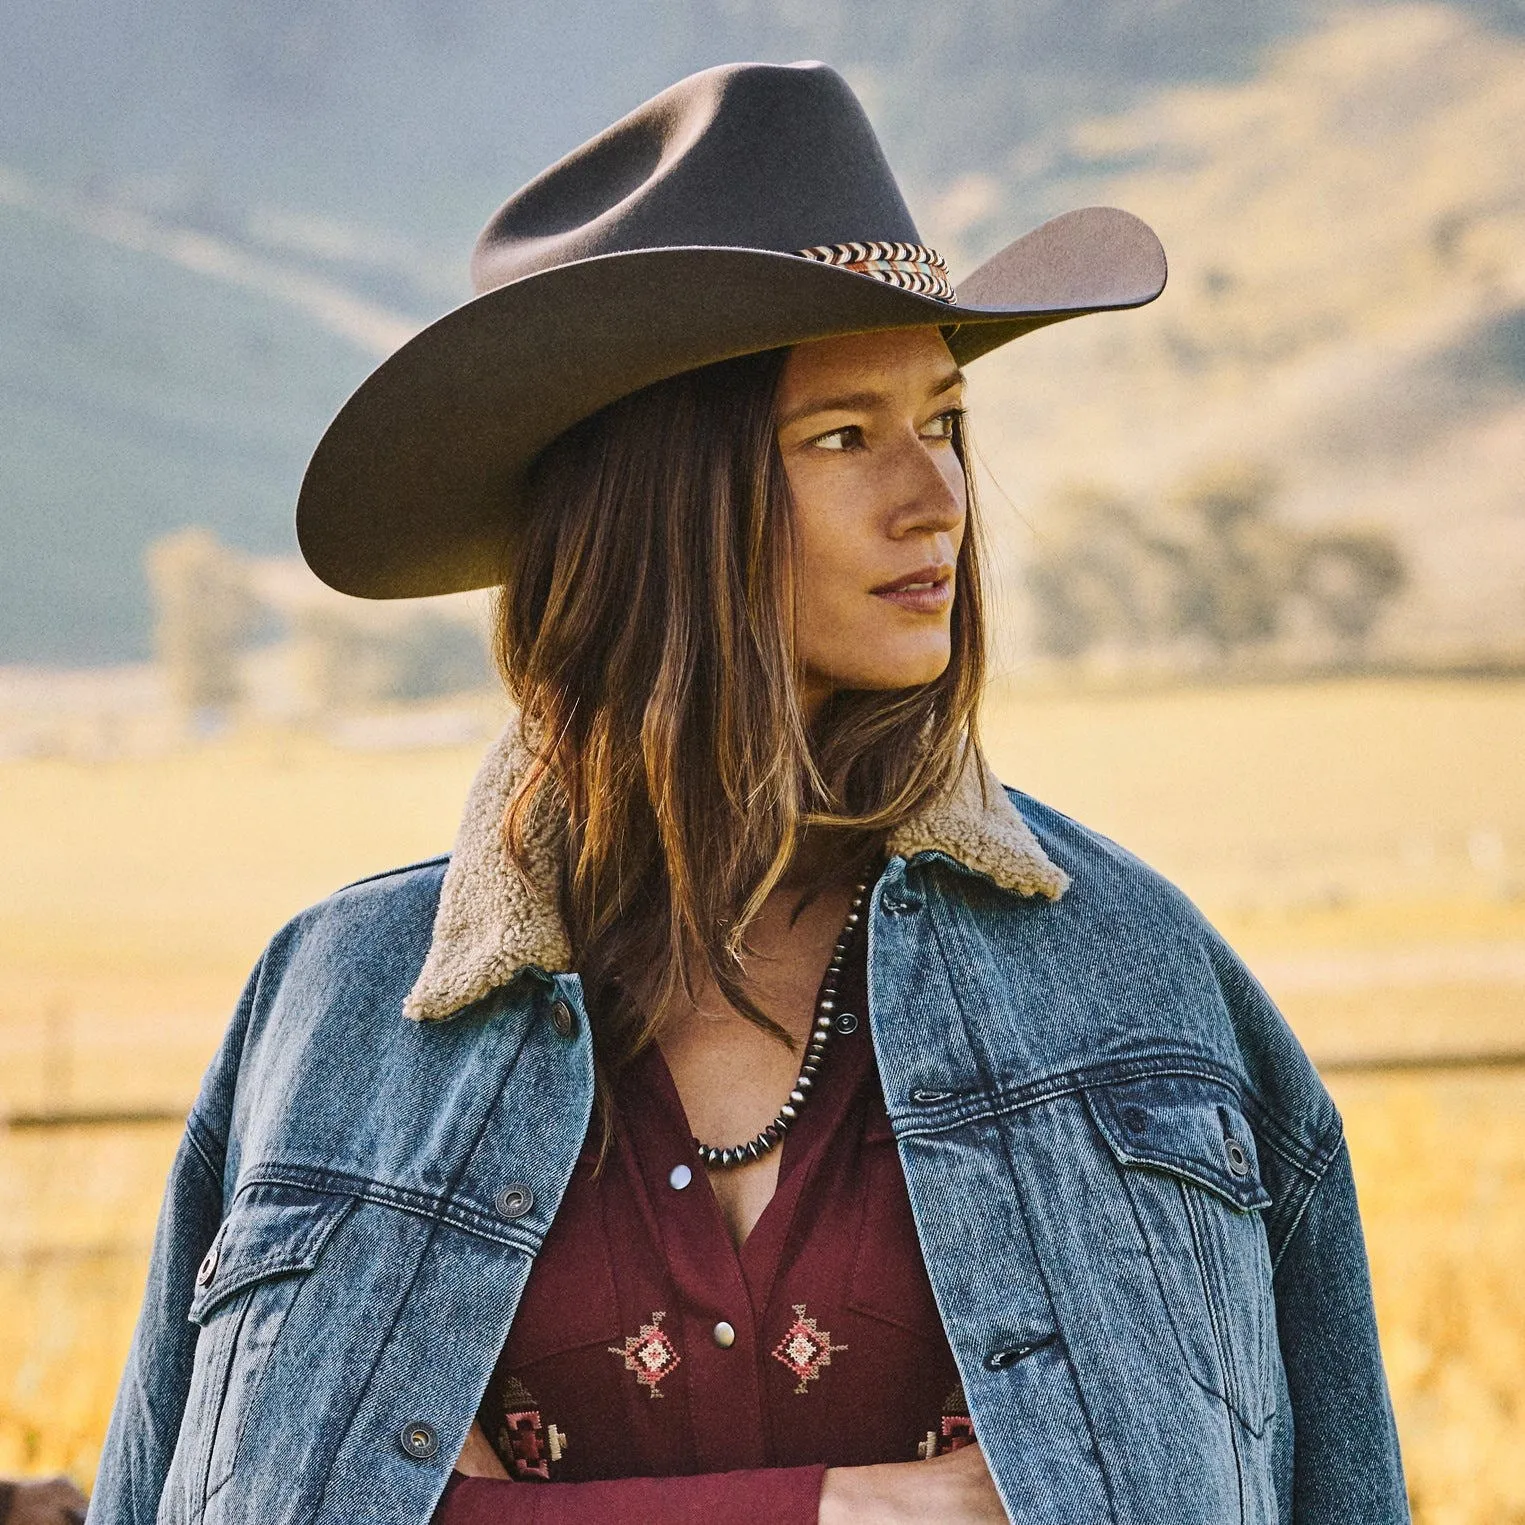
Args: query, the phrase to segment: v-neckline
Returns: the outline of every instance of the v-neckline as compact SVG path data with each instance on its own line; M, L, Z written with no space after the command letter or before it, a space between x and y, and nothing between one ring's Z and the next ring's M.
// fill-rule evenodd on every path
M809 1102L777 1148L779 1163L774 1189L753 1226L739 1244L732 1235L709 1175L693 1149L693 1132L678 1088L659 1045L654 1044L637 1064L648 1067L639 1082L650 1089L639 1118L625 1118L638 1161L654 1196L671 1189L667 1179L676 1162L690 1166L693 1174L688 1190L700 1190L715 1230L729 1251L756 1307L762 1307L776 1276L799 1201L828 1140L840 1125L863 1081L869 1040L866 1004L854 1034L834 1033ZM850 1004L866 1002L866 952L861 941L848 958L839 992ZM849 1007L839 999L839 1011Z

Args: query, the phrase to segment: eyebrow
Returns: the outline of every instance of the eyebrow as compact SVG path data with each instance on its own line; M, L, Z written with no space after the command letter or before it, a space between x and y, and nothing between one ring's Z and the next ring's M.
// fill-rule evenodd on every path
M885 403L888 394L872 391L862 391L813 400L792 412L780 422L779 428L788 427L803 418L821 413L837 411L867 411ZM929 400L939 397L965 382L965 374L956 368L940 380L930 391Z

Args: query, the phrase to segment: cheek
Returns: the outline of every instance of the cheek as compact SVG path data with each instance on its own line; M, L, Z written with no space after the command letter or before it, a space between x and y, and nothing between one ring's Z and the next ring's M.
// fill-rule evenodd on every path
M855 508L850 496L809 490L795 495L795 530L798 559L796 581L802 635L822 628L829 620L840 619L844 611L874 581L876 544L872 525L860 507Z

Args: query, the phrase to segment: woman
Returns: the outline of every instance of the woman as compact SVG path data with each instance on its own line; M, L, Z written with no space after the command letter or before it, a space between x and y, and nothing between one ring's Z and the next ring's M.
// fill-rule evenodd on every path
M990 777L976 742L984 633L960 364L1044 322L1152 300L1165 280L1157 241L1127 214L1092 208L1039 228L954 287L919 239L857 101L828 68L741 65L684 80L524 187L487 226L473 268L481 295L400 350L347 404L317 450L298 507L303 553L334 587L382 598L500 583L498 654L520 712L474 784L453 856L354 885L294 920L267 948L186 1127L93 1508L100 1520L491 1522L529 1520L1396 1521L1406 1510L1339 1115L1265 995L1182 897L1114 846Z

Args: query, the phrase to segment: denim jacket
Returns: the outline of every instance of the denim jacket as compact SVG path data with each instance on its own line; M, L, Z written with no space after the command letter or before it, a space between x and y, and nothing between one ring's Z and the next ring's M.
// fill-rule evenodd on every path
M866 911L872 1038L925 1260L985 1456L1010 1518L1024 1525L1388 1524L1409 1518L1341 1119L1308 1060L1261 988L1182 894L1111 842L969 767L944 797L893 833ZM559 829L549 809L535 823L525 872L507 863L496 827L528 752L512 727L478 774L453 855L354 884L292 920L263 953L189 1117L164 1200L142 1312L105 1446L90 1518L93 1522L426 1523L461 1447L584 1139L595 1089L588 1017L556 905Z

